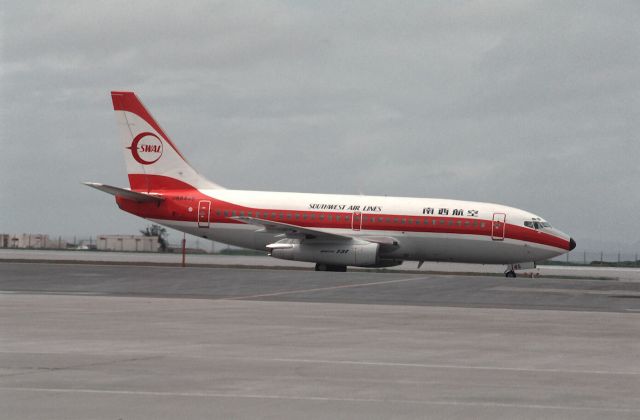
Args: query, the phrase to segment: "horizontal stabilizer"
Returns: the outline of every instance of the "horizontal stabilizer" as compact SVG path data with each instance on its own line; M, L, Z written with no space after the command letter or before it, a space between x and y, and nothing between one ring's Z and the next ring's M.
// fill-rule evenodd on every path
M164 198L158 195L153 195L139 192L131 191L131 190L104 184L91 182L84 182L84 184L91 187L110 194L116 196L122 197L131 200L139 202L154 202L158 203L164 200Z

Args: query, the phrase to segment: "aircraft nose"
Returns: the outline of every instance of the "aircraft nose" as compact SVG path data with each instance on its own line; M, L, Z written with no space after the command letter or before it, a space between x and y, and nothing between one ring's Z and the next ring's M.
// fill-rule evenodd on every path
M570 245L570 249L569 249L570 251L576 248L576 243L574 239L572 238L570 238L569 245Z

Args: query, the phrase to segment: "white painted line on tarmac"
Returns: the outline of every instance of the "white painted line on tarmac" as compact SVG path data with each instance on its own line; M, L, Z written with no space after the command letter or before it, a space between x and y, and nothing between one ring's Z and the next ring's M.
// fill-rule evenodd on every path
M406 282L421 280L428 280L431 278L425 277L415 277L417 278L399 279L386 281L349 284L317 288L303 289L298 289L262 294L223 298L220 300L241 300L259 298L277 296L291 294L312 292L334 290L352 288L372 286Z
M556 405L507 403L491 402L474 402L451 400L411 400L379 398L357 398L310 396L296 396L269 394L250 394L206 392L172 392L125 390L115 390L56 388L0 387L0 391L17 392L63 393L94 394L175 397L220 398L253 399L289 400L302 401L352 402L360 403L407 404L426 405L483 407L492 408L507 408L553 410L634 413L640 412L640 407L622 408L617 407Z

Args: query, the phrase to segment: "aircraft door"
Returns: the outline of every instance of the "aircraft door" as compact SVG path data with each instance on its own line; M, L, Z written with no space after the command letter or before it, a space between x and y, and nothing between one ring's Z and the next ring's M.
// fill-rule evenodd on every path
M492 232L492 240L504 240L505 236L506 218L506 214L502 213L493 213Z
M361 212L353 212L352 217L352 229L356 231L357 231L361 230L362 222L362 216Z
M198 222L198 227L203 228L209 228L210 224L210 217L211 201L205 200L200 200L198 206L198 210L197 214Z

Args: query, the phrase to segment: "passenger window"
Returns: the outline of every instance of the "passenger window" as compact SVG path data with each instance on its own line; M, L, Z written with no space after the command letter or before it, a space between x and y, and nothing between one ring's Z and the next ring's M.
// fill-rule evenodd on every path
M327 219L328 221L332 221L332 215L327 215Z
M465 221L464 224L466 226L470 226L470 222L469 221Z
M276 213L272 213L271 216L274 220L276 217Z
M296 213L295 216L296 219L300 219L300 214Z
M401 221L402 224L406 224L406 218L402 218Z
M311 220L315 220L315 214L311 214L310 218L311 216Z
M279 219L284 219L284 214L280 213L279 215Z
M325 217L324 214L320 214L319 217L320 220L324 220Z
M224 216L227 217L229 216L228 210L227 212L225 209L224 214Z
M303 219L306 220L307 220L308 216L306 213L304 214L303 215Z
M250 210L248 213L247 211L247 216L250 217L252 217L252 213L253 214Z
M408 219L408 224L413 224L413 219Z
M239 214L240 217L244 217L244 212L242 211L240 211Z
M336 215L335 220L337 221L335 222L340 222L340 217L341 219L340 215Z
M345 221L348 222L350 221L350 216L348 215L346 216L345 217Z
M232 216L235 217L236 215L236 211L234 211L236 210L232 211Z
M378 222L383 222L383 218L381 217L379 217L378 220Z
M386 223L390 223L391 222L391 218L386 218Z
M463 225L461 224L463 223L459 220L455 223L459 226Z
M217 216L221 216L221 214L220 210L216 210L216 214Z
M444 225L445 224L445 220L443 219L441 219L440 222L441 225Z
M292 217L292 215L291 214L287 214L287 219L291 219Z
M399 219L398 218L394 218L394 223L398 223L399 221Z

